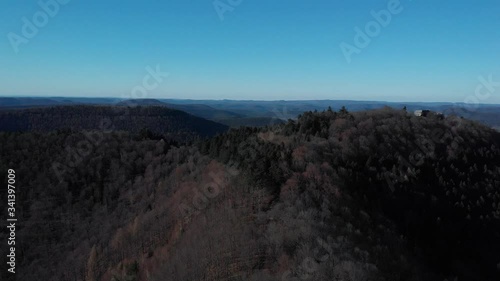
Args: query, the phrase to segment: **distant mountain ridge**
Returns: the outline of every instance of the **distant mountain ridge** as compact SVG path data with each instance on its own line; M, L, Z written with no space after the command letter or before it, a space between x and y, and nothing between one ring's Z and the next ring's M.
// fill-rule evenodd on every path
M126 105L130 106L145 105L156 105L184 111L193 115L227 125L231 127L248 126L257 126L262 127L273 124L281 120L286 121L290 118L294 119L300 114L306 111L321 111L330 106L333 110L338 110L344 105L350 112L377 109L387 106L397 109L405 107L412 112L418 109L427 109L443 113L447 115L455 115L481 122L491 127L500 127L500 105L490 104L477 104L442 102L395 102L373 101L333 100L282 100L270 101L248 100L200 100L178 99L145 99L125 100L117 98L87 98L65 97L0 97L0 111L8 109L20 109L61 105L75 105L79 104L96 105Z
M210 120L217 121L222 119L239 118L243 117L243 115L228 111L213 108L207 105L201 104L191 104L187 105L167 103L156 99L134 99L130 100L125 100L116 104L119 106L129 106L150 105L163 106L174 109L181 110L196 116Z

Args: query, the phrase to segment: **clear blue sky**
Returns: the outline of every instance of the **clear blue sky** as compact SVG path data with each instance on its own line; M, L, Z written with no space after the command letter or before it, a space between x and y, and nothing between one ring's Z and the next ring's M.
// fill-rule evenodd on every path
M402 12L392 15L391 21L357 54L352 55L349 64L339 46L343 42L354 46L355 26L363 29L373 18L371 11L386 9L390 1L306 0L244 0L220 18L211 0L144 0L140 1L116 0L71 0L43 25L33 38L18 44L18 54L11 45L12 33L22 37L23 16L31 22L37 11L43 11L36 1L3 0L0 5L0 95L126 97L147 75L146 67L160 65L161 70L170 74L160 86L148 92L149 98L234 99L335 99L413 101L462 101L473 94L479 83L478 77L492 75L493 81L500 81L500 0L473 1L466 0L400 0ZM494 91L480 102L486 103L500 103L500 87L495 86ZM223 3L239 2L235 0L219 0Z

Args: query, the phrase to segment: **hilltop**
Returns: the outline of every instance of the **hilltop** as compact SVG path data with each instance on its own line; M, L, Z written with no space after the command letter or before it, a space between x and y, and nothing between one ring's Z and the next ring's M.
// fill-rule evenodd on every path
M61 145L76 146L82 137L79 132L21 133L0 133L1 156L0 168L17 167L24 191L19 201L23 226L18 231L18 238L24 249L19 278L29 280L347 280L498 280L500 224L500 133L476 122L453 116L443 118L417 117L403 110L383 109L351 113L344 109L337 111L304 112L294 120L264 128L239 128L187 146L175 146L158 139L136 138L133 133L112 133L61 180L52 170L54 162L65 166L68 154L60 149Z

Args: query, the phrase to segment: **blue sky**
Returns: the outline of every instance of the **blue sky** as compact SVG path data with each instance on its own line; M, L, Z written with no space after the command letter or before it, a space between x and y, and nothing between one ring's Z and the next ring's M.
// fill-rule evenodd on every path
M474 95L481 75L487 80L491 76L495 86L480 96L480 103L500 103L500 56L500 2L496 0L483 1L447 0L400 0L399 12L393 14L389 8L391 1L261 0L219 0L217 7L228 10L218 13L213 0L153 0L133 1L61 0L58 11L44 23L43 16L38 17L39 28L31 39L23 35L24 17L33 24L37 15L44 11L37 1L4 0L0 4L0 95L130 97L133 88L142 85L148 66L170 73L162 83L147 92L148 98L229 99L339 99L405 101L446 101L461 102ZM371 11L391 13L391 20L374 33L369 44L360 48L355 43L356 27L362 30L374 19ZM343 42L358 49L358 53L352 53L349 63L340 46ZM40 0L45 4L57 0Z

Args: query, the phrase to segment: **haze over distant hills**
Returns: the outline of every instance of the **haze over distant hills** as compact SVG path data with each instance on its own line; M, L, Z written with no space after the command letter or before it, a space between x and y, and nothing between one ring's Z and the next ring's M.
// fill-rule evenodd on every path
M337 110L344 106L351 111L357 111L375 109L387 106L397 109L405 107L410 111L421 109L427 109L448 115L452 114L481 122L495 128L500 128L500 105L490 104L478 104L478 105L462 103L432 102L395 102L373 101L333 100L297 100L287 101L283 100L271 101L236 100L200 100L178 99L142 99L128 100L113 98L83 98L61 97L40 98L22 97L0 97L0 110L60 105L93 104L127 106L150 105L156 105L184 111L193 115L227 125L231 127L248 126L263 126L281 123L289 119L295 119L300 114L306 111L322 111L329 107Z

